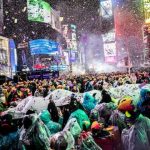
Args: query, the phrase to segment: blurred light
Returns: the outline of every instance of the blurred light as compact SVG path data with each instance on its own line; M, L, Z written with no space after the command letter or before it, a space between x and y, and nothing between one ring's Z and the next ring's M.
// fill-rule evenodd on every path
M65 19L63 17L59 17L60 22L61 22Z
M25 12L27 8L28 7L23 7L25 8L21 11L24 12Z
M18 21L18 19L16 19L15 18L14 23L17 23Z

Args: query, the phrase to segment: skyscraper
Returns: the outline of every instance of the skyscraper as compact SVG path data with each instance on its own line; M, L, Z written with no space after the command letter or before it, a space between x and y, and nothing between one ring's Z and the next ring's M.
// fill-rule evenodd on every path
M117 1L114 6L115 27L116 33L117 46L118 56L118 61L122 61L124 58L128 57L128 59L134 67L138 67L142 60L143 48L142 28L143 22L143 13L141 10L141 2L140 0L134 1L128 1L130 0L123 1L117 0Z

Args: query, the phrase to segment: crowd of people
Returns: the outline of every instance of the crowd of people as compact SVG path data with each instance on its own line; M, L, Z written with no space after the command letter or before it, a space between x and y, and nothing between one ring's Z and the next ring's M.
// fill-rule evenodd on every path
M2 92L0 104L0 150L55 150L123 150L150 150L150 89L141 88L150 83L150 73L146 72L141 72L133 73L130 75L126 73L118 73L100 74L87 74L78 76L72 75L61 75L60 77L47 80L42 80L36 79L32 81L23 81L16 83L8 81L2 85ZM43 97L43 101L48 96L49 102L46 109L38 113L34 110L29 109L22 118L13 119L13 114L7 113L2 113L17 105L16 101L21 101L28 97L33 97ZM109 92L110 87L116 88L126 84L139 84L140 95L138 101L135 101L133 97L127 95L118 100L117 103L113 101L113 98ZM69 104L57 107L50 93L60 89L66 91L71 91L70 101ZM89 93L94 90L101 92L101 99L96 99L96 93L92 94ZM75 95L76 93L83 94L83 101L78 100Z

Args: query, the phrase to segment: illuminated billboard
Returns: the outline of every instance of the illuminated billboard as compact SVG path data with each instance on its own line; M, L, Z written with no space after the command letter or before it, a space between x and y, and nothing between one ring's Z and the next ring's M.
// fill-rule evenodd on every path
M12 72L15 73L17 70L17 56L16 47L15 43L13 39L10 39L9 42L10 56L10 60Z
M38 40L33 40L29 42L31 55L42 54L50 54L54 52L57 52L59 48L58 49L59 44L56 42L51 40L43 39L36 39Z
M105 43L115 41L115 32L116 31L113 30L109 31L109 32L102 35L103 39L103 42L107 42Z
M110 0L100 0L100 7L101 11L99 12L101 12L101 16L104 18L108 18L112 17L113 13L112 8L112 1Z
M42 0L27 0L28 14L28 20L33 21L46 23L50 23L51 19L51 9L50 4Z
M104 43L104 50L105 62L108 63L115 63L116 61L117 52L116 49L116 43L114 42L110 42L112 43Z
M67 47L68 50L72 50L77 51L77 29L76 25L72 24L68 25L63 25L63 30L62 28L64 38L66 39Z
M145 22L146 24L150 24L150 0L143 0L144 6L145 18Z
M3 75L10 76L11 74L10 60L9 45L9 40L7 38L0 36L0 75Z

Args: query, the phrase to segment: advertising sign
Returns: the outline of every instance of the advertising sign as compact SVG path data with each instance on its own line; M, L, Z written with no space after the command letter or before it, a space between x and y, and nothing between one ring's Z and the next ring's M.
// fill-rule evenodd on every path
M15 43L13 39L10 39L9 42L10 56L10 62L12 71L14 74L17 70L17 55Z
M71 45L70 46L72 47L69 47L73 50L77 51L77 38L76 31L77 33L76 29L76 25L72 24L70 25L71 33Z
M0 37L0 74L7 76L10 76L11 71L10 64L10 60L9 57L10 59L9 48L9 43L8 39L1 36Z
M40 54L50 54L54 52L58 51L58 43L50 40L44 39L36 39L38 40L33 40L29 42L31 55Z
M51 9L51 22L50 23L53 29L55 29L60 32L61 32L61 27L60 16L60 12L53 9Z
M145 18L145 22L146 24L150 24L150 0L144 0L144 6Z
M113 13L112 10L112 1L110 0L101 0L100 2L101 16L104 18L108 18L112 17Z
M70 53L70 61L72 62L76 61L76 52L72 51Z
M46 2L43 0L27 0L28 14L28 20L33 21L46 23L50 23L51 19L51 18L50 14L51 10L50 4Z
M76 25L72 24L68 25L63 25L63 35L66 40L67 44L67 48L68 50L72 50L77 51L77 32Z
M0 0L0 34L4 33L3 32L3 0Z
M108 63L116 63L116 57L115 56L111 56L109 57L105 57L105 62Z
M107 33L102 35L103 39L103 42L107 43L108 42L114 42L115 40L115 31L113 30L111 31L110 31Z
M108 57L112 56L110 57L115 56L116 56L116 46L115 42L111 43L105 43L104 46L104 56L106 57L110 56Z

